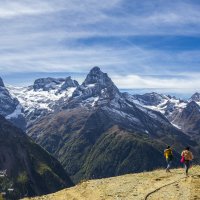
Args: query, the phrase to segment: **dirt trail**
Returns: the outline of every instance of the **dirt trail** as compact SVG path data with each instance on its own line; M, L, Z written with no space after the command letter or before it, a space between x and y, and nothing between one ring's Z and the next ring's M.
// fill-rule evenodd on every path
M166 200L175 200L173 199L182 200L200 200L200 175L193 175L186 178L183 178L178 181L174 182L171 184L164 186L161 188L159 188L148 197L147 200L161 200L159 199Z
M30 200L146 200L166 200L200 200L200 167L193 167L191 170L191 176L185 178L185 176L182 169L172 170L172 173L167 173L163 170L157 170L152 172L148 172L136 174L130 174L122 176L111 178L95 180L84 182L72 188L62 190L56 193L40 197L33 198ZM151 195L147 195L151 193Z

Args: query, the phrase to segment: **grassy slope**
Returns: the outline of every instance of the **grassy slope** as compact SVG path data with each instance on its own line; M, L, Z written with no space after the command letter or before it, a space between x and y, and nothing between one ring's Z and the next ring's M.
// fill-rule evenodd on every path
M70 199L79 200L112 200L116 199L131 200L131 199L138 200L144 200L147 197L148 200L159 200L163 199L170 200L180 200L184 199L189 200L196 200L200 199L200 166L193 166L190 171L190 176L186 178L183 172L183 169L173 169L171 174L166 174L165 170L156 170L152 172L148 172L135 174L129 174L121 176L110 178L94 180L83 182L72 188L62 190L56 193L40 197L34 198L30 200L61 200L65 199L72 200ZM153 192L150 196L146 196L152 192Z

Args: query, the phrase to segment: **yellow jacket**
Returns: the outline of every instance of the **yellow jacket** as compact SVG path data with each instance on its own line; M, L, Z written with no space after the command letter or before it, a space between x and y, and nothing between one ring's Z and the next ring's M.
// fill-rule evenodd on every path
M164 151L164 155L167 160L171 154L172 156L172 149L170 147L169 149L165 149Z

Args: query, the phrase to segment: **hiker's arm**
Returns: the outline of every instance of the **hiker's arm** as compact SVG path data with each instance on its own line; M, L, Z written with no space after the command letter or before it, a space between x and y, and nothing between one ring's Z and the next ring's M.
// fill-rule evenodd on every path
M184 152L183 153L182 151L181 156L184 156Z
M191 152L191 160L195 159L194 158L193 154Z

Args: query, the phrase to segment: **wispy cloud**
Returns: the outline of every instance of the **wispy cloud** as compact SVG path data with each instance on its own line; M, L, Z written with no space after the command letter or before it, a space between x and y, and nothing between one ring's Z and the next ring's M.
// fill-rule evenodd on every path
M152 76L154 77L148 76L131 75L123 76L117 75L112 77L113 81L121 88L151 88L174 89L183 89L188 90L186 91L197 89L195 90L200 90L200 78L199 80L200 73L196 74L196 76L195 77L192 73L190 76L189 72L186 77L181 77L183 76L177 77L170 77L156 76L158 77Z
M199 66L200 62L199 53L199 49L193 47L200 39L198 36L200 32L200 4L198 1L180 0L175 1L131 0L117 0L107 1L87 0L83 1L79 0L60 0L56 1L52 0L34 1L29 0L13 1L4 1L0 0L1 5L0 12L0 72L21 72L52 71L85 72L95 65L101 66L103 70L114 76L120 74L127 76L127 80L138 80L132 84L121 82L121 86L133 85L156 86L155 82L160 80L153 79L144 80L143 74L155 74L159 75L166 74L171 75L183 73L194 73L199 72ZM181 37L184 41L184 37L195 37L193 44L190 49L184 49L182 45L178 42L174 45L176 39L167 40L174 37ZM172 86L177 84L176 80L171 80ZM168 42L164 42L166 49L162 47L165 37ZM163 79L162 86L168 81ZM136 39L140 35L140 44ZM163 36L162 42L159 36ZM148 36L153 36L153 39ZM156 42L156 49L154 45Z
M0 13L0 18L7 19L13 18L21 16L32 15L37 15L46 13L59 11L63 9L62 7L58 5L54 7L50 0L49 2L46 1L36 1L38 2L31 1L27 1L21 0L23 1L0 1L1 2Z

